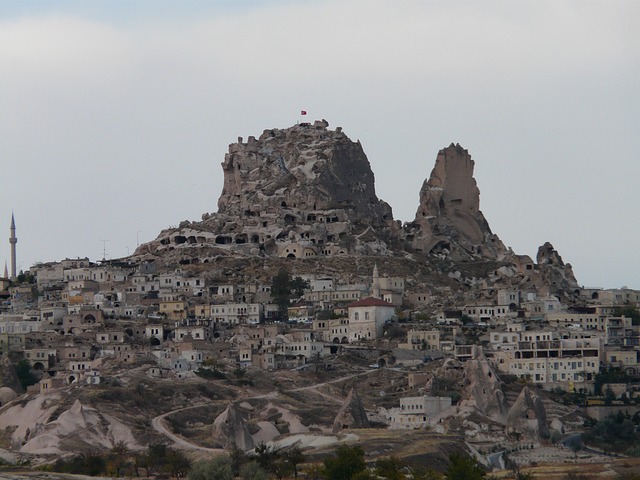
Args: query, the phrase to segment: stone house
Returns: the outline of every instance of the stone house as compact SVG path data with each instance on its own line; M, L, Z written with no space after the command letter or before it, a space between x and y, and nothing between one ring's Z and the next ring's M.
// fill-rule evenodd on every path
M219 323L233 325L248 325L246 324L258 325L263 319L264 308L262 304L254 303L227 303L229 304L211 305L211 317L214 323Z
M411 329L407 334L407 339L406 343L399 343L397 348L412 350L440 350L440 332L437 330L432 330L426 331Z
M34 348L36 349L24 349L24 357L29 363L34 370L43 370L52 368L57 362L57 353L56 349Z
M188 340L203 340L206 338L205 333L205 327L201 325L194 325L190 326L176 326L174 333L174 342L182 342Z
M387 416L389 423L389 428L394 429L414 429L427 427L431 418L451 407L451 397L442 397L420 396L418 397L406 397L400 399L400 407L391 409L387 411Z
M169 320L176 321L186 319L187 314L186 305L184 301L180 300L173 300L169 301L161 301L159 305L159 313L164 315Z
M350 342L366 340L374 340L382 337L383 331L383 327L386 321L391 319L395 312L395 306L381 299L370 297L348 305L349 316L348 333L348 338Z

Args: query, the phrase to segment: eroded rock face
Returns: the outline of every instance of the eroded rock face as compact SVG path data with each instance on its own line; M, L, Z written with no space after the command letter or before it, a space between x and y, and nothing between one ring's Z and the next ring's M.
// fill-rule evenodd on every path
M234 445L244 451L252 449L255 446L251 435L242 416L232 403L214 420L213 433L214 439L221 443L225 449L230 449Z
M393 219L391 207L376 196L373 173L360 143L351 141L339 128L330 131L325 120L283 129L266 129L259 138L251 137L230 145L223 163L224 185L216 213L205 213L200 222L183 221L178 227L163 230L154 241L141 245L133 255L140 261L167 259L167 263L194 264L214 263L225 257L264 258L266 262L275 258L294 258L356 256L404 256L409 260L429 265L426 269L467 286L474 286L480 282L516 288L523 286L547 287L544 294L564 294L575 291L577 284L570 265L565 265L549 243L542 247L536 265L530 257L515 254L492 232L480 209L479 190L474 177L474 162L468 152L458 144L452 144L438 153L435 165L420 191L420 202L414 221L403 225Z
M327 211L343 212L338 221L345 220L345 215L351 221L374 225L386 225L392 218L390 207L376 197L374 175L360 143L351 141L342 131L332 131L327 128L328 124L323 121L311 126L296 126L286 129L267 129L257 140L252 136L247 143L239 142L231 145L223 163L224 181L223 191L218 203L218 213L238 217L250 217L265 210L291 216L291 223L309 223L307 216L320 215ZM288 223L285 218L276 218L282 223Z
M463 397L460 403L463 406L471 406L476 408L479 412L496 421L500 422L504 422L508 410L502 387L502 382L496 374L495 370L489 363L484 355L481 355L476 358L466 361L463 368L464 382Z
M171 249L181 245L211 245L241 253L300 258L318 255L331 255L353 253L375 254L386 253L386 245L381 239L400 227L394 222L391 207L376 196L373 172L360 143L351 141L339 128L334 131L328 129L328 123L323 120L312 125L303 124L284 129L266 129L258 139L251 137L244 143L240 137L237 143L231 144L222 164L224 175L224 187L218 202L218 213L203 215L203 223L184 222L178 229L163 231L156 241L146 246L146 250L154 252ZM365 235L369 231L376 234Z
M479 208L479 190L473 176L474 162L468 152L458 144L452 144L439 152L433 169L428 179L424 182L420 192L420 202L414 222L408 226L407 239L417 250L429 253L444 253L458 259L473 257L496 259L507 251L500 239L492 233L488 223Z
M333 433L340 432L343 428L347 427L351 429L356 428L369 428L370 426L366 412L356 391L352 388L349 394L340 409L333 423Z
M507 417L507 434L517 434L532 438L544 439L549 438L549 430L546 412L544 405L542 401L535 391L525 386L522 390L516 401L509 411Z

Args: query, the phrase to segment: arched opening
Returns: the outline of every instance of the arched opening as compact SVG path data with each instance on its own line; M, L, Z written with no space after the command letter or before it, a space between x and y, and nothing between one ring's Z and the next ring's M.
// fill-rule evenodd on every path
M151 346L159 346L161 343L159 339L155 337L151 337L149 342Z
M345 335L344 337L342 337L341 342L342 344L346 344L348 343L348 339Z
M340 343L340 339L337 337L336 336L333 340L334 345L335 344L339 344Z
M294 254L292 253L291 253L287 255L287 258L296 258Z
M593 299L599 299L599 295L598 292L594 292L591 297Z
M44 370L44 364L40 362L36 362L33 366L33 370L37 370L39 371Z
M88 314L84 316L83 322L89 324L95 324L96 322L96 317L92 314Z
M387 365L387 362L384 357L381 357L378 361L377 363L379 367L383 368L384 367Z
M74 375L72 375L68 377L68 383L71 384L75 383L77 379L76 378Z

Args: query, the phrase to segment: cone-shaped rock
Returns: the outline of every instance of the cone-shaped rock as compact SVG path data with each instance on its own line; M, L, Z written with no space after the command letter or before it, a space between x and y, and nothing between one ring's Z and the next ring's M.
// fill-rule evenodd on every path
M333 432L336 433L346 427L351 429L354 428L370 428L368 417L360 399L356 391L352 388L350 392L334 420L333 425Z
M502 384L495 371L489 363L484 355L479 355L478 357L464 362L464 379L465 387L463 393L463 398L461 405L472 406L476 408L483 414L499 422L504 422L508 411L507 406L502 389Z
M525 436L542 439L549 437L549 431L545 407L542 401L535 391L525 386L509 411L507 417L507 434L517 433Z
M245 451L254 448L254 443L250 433L242 416L232 403L214 420L213 433L214 439L221 443L225 449L233 448L233 444L240 449Z
M415 248L425 252L441 251L446 249L455 258L463 258L473 255L486 258L495 258L506 252L506 248L497 236L493 234L479 207L479 190L473 176L474 162L466 149L457 144L452 144L439 152L433 169L429 178L424 182L420 192L420 202L413 225L418 226L414 241Z

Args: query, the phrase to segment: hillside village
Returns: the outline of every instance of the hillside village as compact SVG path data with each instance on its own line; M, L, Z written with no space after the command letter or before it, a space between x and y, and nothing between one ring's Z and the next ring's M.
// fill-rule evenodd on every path
M265 442L299 442L313 451L336 442L368 439L371 455L395 454L427 440L471 453L490 468L504 468L503 451L522 464L575 460L575 452L568 447L583 431L588 416L600 419L619 410L630 417L640 411L640 290L579 287L570 267L548 241L540 247L536 259L513 253L491 230L479 207L479 191L473 178L474 163L466 150L453 144L438 153L435 167L422 187L415 221L402 224L394 220L389 206L374 195L373 174L360 144L350 141L339 127L333 132L324 121L265 131L262 136L232 144L223 164L225 186L215 213L164 231L126 258L97 261L80 258L38 264L16 274L16 226L11 218L12 269L0 279L0 417L0 458L15 462L19 455L66 455L81 449L112 448L122 441L132 449L167 440L192 451L209 452L238 447L248 451ZM180 412L211 408L197 420L182 420ZM397 431L406 432L403 446L388 444ZM76 441L89 430L93 435L80 446Z
M585 303L577 305L562 304L558 298L533 291L513 290L484 291L481 302L440 309L431 304L430 292L413 292L406 288L407 278L383 276L375 265L371 277L352 284L339 283L327 276L307 276L303 279L306 287L299 298L293 298L285 317L273 301L270 284L249 283L241 284L213 282L182 269L162 273L149 263L135 264L124 261L91 262L86 258L36 265L25 275L22 283L2 279L4 301L0 315L0 351L5 358L25 359L40 379L28 391L42 393L70 385L87 388L100 383L101 377L145 363L148 376L177 379L189 378L206 365L269 371L302 367L332 369L332 358L346 350L365 350L371 367L401 366L410 367L446 357L462 363L483 356L497 372L514 375L542 388L594 394L594 380L601 371L617 368L632 378L638 377L640 348L638 343L640 327L621 312L640 302L640 291L625 289L583 289L579 292ZM389 418L391 427L410 428L428 424L425 406L402 410L403 405L416 399L402 399L400 410ZM611 385L616 399L639 399L640 393L630 389L632 384ZM4 386L2 402L6 403L19 393Z

